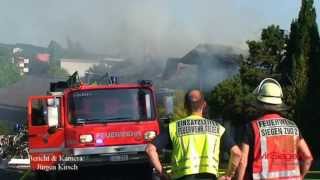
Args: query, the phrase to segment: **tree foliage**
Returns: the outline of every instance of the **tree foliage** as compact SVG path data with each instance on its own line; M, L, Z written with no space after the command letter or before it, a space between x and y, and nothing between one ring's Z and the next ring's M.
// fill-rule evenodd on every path
M319 151L319 143L317 137L317 131L311 126L316 124L320 117L319 111L317 107L320 99L320 79L319 74L320 68L319 64L320 58L320 42L318 28L316 21L316 12L313 4L313 0L303 0L302 3L298 18L294 20L291 25L291 29L290 38L288 42L287 55L282 65L282 72L285 84L290 91L286 93L290 94L288 100L294 111L293 119L296 121L305 137L311 144L315 151Z
M184 97L186 92L181 90L176 90L174 96L174 105L173 116L171 120L172 121L184 118L188 116L188 115L184 107ZM159 116L162 117L166 115L164 104L158 104L157 106L158 108Z
M10 56L10 52L8 49L4 48L0 48L0 88L3 87L5 87L18 81L21 77L18 69L15 65L11 63Z
M186 92L179 90L181 91L176 91L175 94L174 105L174 109L173 120L176 120L181 119L187 117L188 114L187 113L184 106L184 97Z
M218 116L223 116L224 118L233 119L238 119L239 115L241 115L241 110L242 100L243 94L241 88L241 82L240 77L239 75L229 79L228 79L224 81L218 85L216 87L212 92L209 97L209 104L211 104L210 108L210 112L211 116L218 118L220 117Z
M278 66L283 59L286 51L285 46L286 48L287 36L279 26L272 25L262 30L262 31L260 40L246 41L249 48L249 54L247 58L241 57L241 61L239 74L230 79L228 79L216 86L209 96L210 112L211 116L216 117L222 117L223 119L235 121L242 121L250 118L253 113L249 105L253 98L252 92L261 80L267 77L278 77Z
M48 52L50 55L50 61L56 61L60 59L62 56L63 58L64 51L63 47L57 42L53 40L51 40L48 46Z
M60 67L59 62L55 61L49 63L48 75L52 77L59 78L65 78L71 75L64 69Z
M313 4L313 0L302 0L302 3L298 18L292 21L289 37L279 26L272 25L262 30L261 37L259 41L247 41L249 49L249 54L247 58L242 58L239 75L231 79L228 79L219 84L210 94L210 103L213 117L221 116L224 119L240 120L251 119L247 116L248 108L248 102L251 102L254 98L251 93L262 79L268 77L273 77L281 82L284 93L284 99L286 103L292 107L292 109L288 117L293 120L296 121L308 143L311 145L313 152L319 152L319 134L317 129L313 127L320 118L320 112L317 107L320 101L320 41L317 22L316 24L316 12Z
M0 121L0 135L9 134L10 133L10 129L9 129L7 124L3 122Z
M57 42L53 40L51 40L48 46L48 53L50 54L50 58L49 65L48 74L49 76L61 78L69 76L68 72L64 69L60 67L60 60L63 56L65 52L64 51L63 47Z
M246 64L250 66L251 67L259 68L269 74L276 73L278 72L278 66L280 62L281 62L285 55L285 48L287 40L287 35L286 35L284 30L280 29L280 27L278 26L272 25L262 30L261 36L261 40L257 41L247 41L247 42L249 49L249 56L247 59Z

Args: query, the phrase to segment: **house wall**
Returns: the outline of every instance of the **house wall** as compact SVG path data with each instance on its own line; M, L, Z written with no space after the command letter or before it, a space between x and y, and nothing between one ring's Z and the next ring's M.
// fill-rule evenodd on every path
M84 76L86 71L91 67L95 65L101 64L99 62L91 60L87 60L92 62L83 61L79 62L81 61L75 62L77 61L71 61L64 59L62 59L61 62L61 68L64 68L69 74L73 74L76 71L78 71L80 77L82 77Z

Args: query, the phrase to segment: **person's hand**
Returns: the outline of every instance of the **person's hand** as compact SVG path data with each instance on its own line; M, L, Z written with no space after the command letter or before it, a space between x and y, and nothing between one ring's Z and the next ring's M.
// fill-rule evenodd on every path
M218 180L231 180L231 177L226 175L219 177Z

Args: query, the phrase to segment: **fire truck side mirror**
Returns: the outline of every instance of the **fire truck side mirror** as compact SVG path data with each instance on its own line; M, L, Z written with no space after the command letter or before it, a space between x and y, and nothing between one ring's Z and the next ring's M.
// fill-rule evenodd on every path
M173 119L174 109L174 99L175 91L170 89L164 88L159 90L160 92L159 91L160 99L159 97L161 103L159 104L163 105L164 109L164 114L161 115L160 119L161 123L166 124L167 124Z
M174 112L174 103L173 96L169 95L170 96L165 96L164 98L164 102L165 112L167 116L169 116L173 114Z
M52 128L50 129L54 128L57 128L59 124L59 99L54 98L52 99L48 99L48 123L49 129Z

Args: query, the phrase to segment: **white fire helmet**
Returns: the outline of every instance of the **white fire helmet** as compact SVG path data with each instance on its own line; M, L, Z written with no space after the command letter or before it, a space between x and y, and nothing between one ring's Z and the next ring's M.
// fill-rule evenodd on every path
M269 104L278 105L282 104L283 102L282 103L283 94L281 86L277 80L271 78L267 78L263 80L262 80L258 87L254 90L254 94L258 95L257 96L257 100L261 102Z

